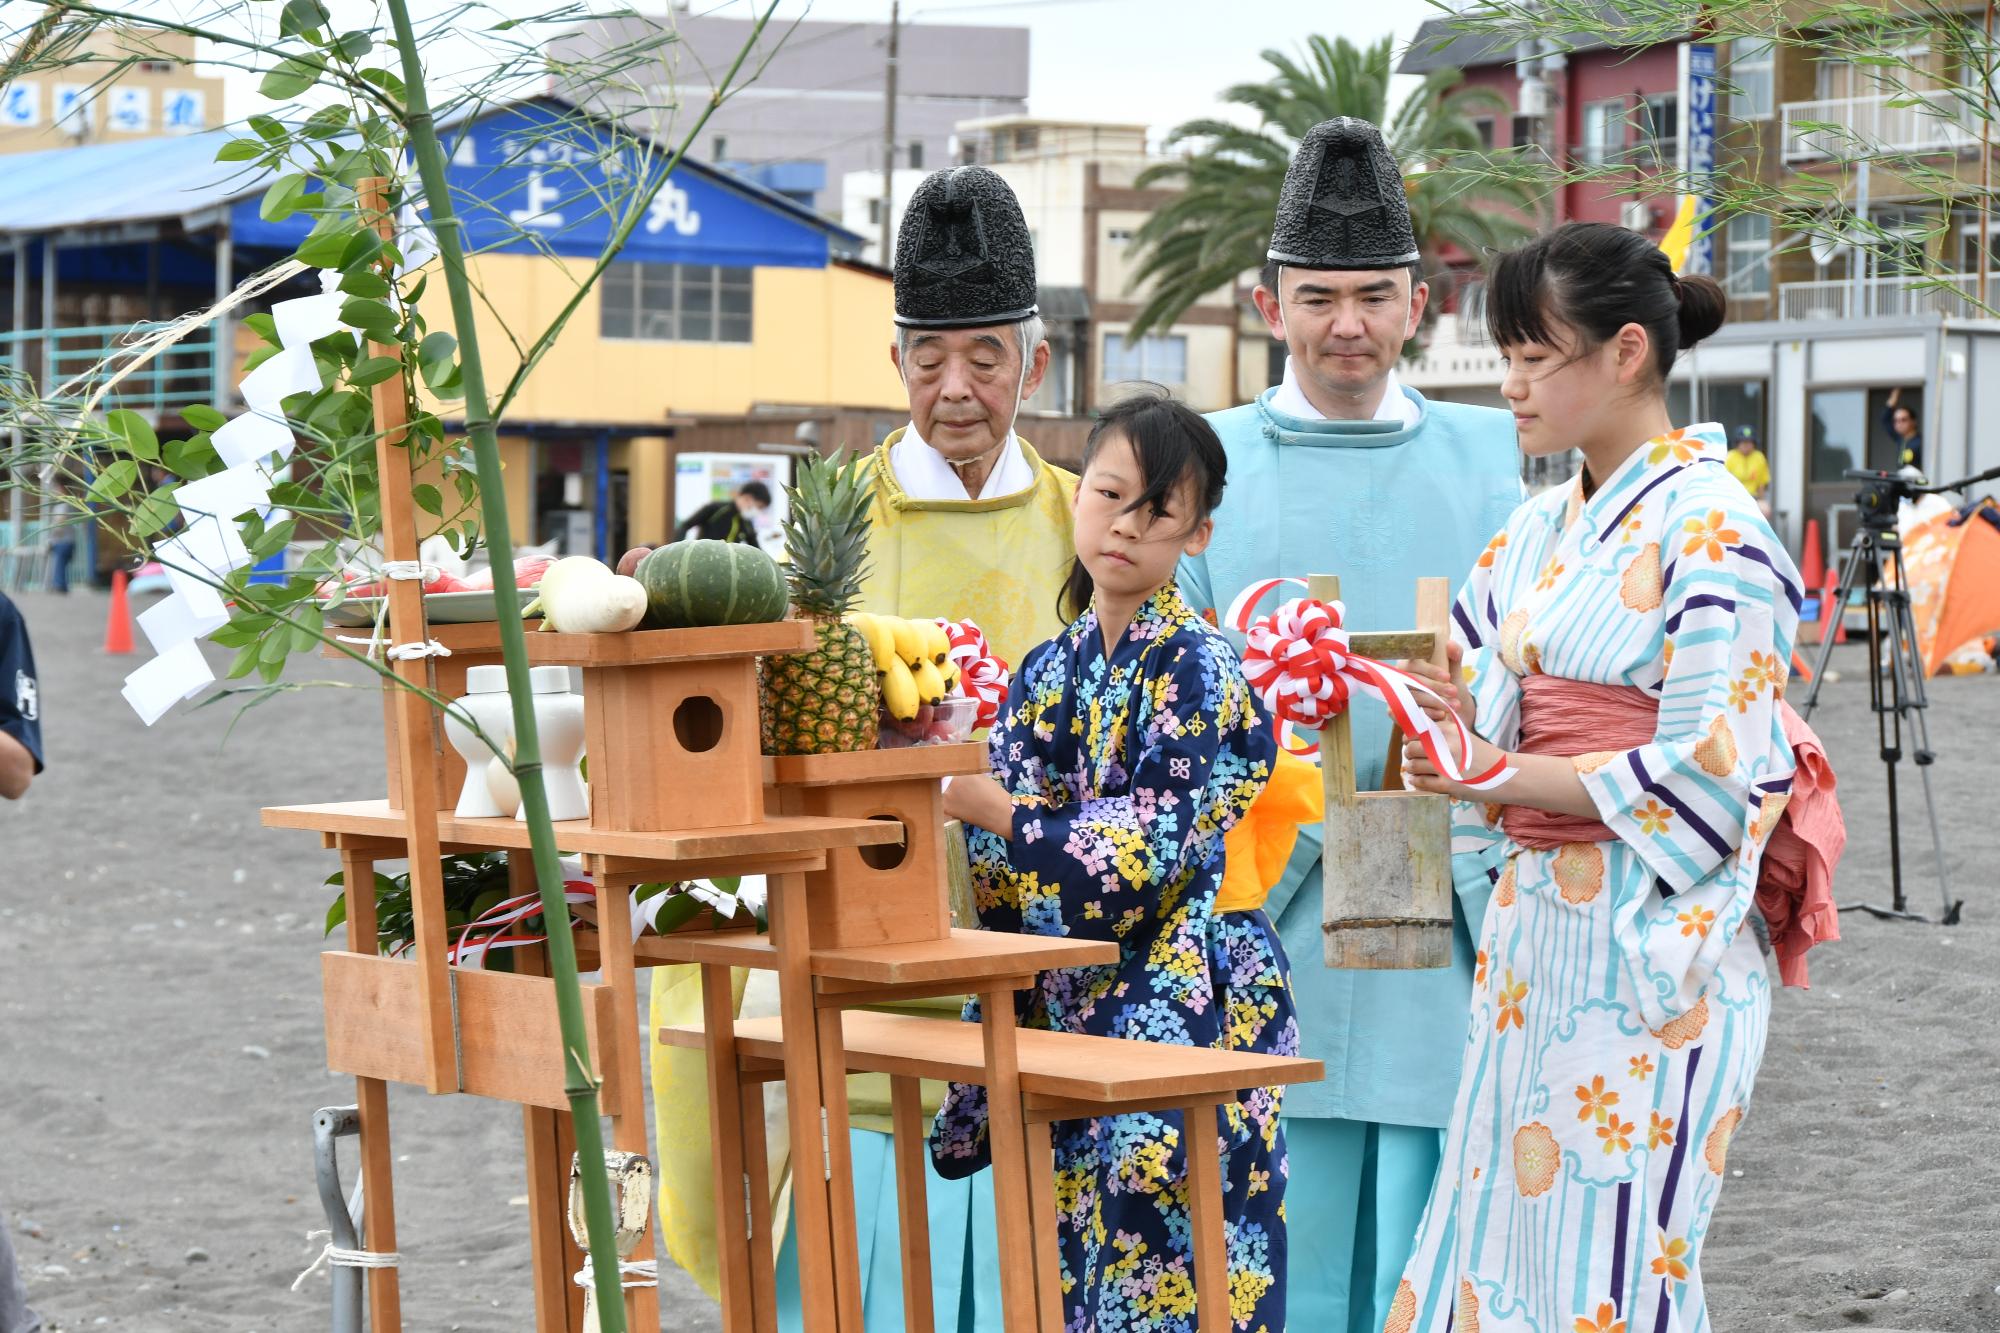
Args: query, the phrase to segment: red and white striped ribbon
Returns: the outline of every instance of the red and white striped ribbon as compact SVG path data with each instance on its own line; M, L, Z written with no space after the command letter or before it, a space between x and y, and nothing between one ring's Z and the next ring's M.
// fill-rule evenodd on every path
M1010 683L1010 674L1006 662L994 655L982 630L974 621L968 619L957 622L940 621L949 643L948 658L959 666L959 692L980 702L973 730L987 729L994 725L1005 702Z
M1466 776L1457 756L1471 753L1471 733L1447 704L1450 733L1422 710L1418 696L1445 702L1423 679L1386 663L1351 652L1342 603L1303 598L1283 603L1272 614L1252 620L1253 608L1269 593L1286 585L1306 586L1302 580L1284 578L1263 580L1245 589L1229 608L1228 624L1246 636L1245 677L1273 719L1281 745L1302 757L1317 755L1319 745L1300 738L1300 731L1320 729L1347 708L1351 692L1358 691L1383 702L1403 734L1416 738L1437 770L1450 781L1475 790L1488 790L1505 782L1517 772L1503 760L1482 774Z

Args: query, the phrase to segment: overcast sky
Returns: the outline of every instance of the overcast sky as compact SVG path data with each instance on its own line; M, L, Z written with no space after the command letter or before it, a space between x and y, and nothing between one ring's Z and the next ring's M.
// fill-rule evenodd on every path
M1031 32L1030 110L1036 115L1148 123L1155 135L1187 119L1216 113L1216 93L1231 84L1264 76L1260 50L1295 47L1312 32L1341 33L1360 43L1388 34L1406 42L1422 19L1438 11L1429 0L1375 0L1367 4L1304 0L1037 0L906 0L902 14L908 22L1023 26ZM465 16L463 0L412 0L419 31L442 15L460 15L424 46L435 81L450 81L492 66L496 57L465 36L506 17L546 14L563 0L486 0L488 13ZM241 4L230 0L129 0L119 7L172 13L198 23L237 24L247 12L272 33L281 5L276 2ZM778 18L887 21L890 0L780 0ZM257 94L254 76L231 72L228 115L235 119L270 108ZM340 26L386 26L386 19L369 0L329 0ZM752 17L762 6L761 0L693 0L693 12ZM12 30L31 8L21 0L0 0ZM630 0L642 12L666 13L666 0ZM1366 10L1369 26L1356 26L1357 11Z

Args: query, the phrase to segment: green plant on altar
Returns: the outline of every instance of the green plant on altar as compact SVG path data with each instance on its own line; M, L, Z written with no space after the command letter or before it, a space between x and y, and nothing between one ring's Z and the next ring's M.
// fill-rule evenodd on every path
M760 931L768 927L762 903L743 903L739 898L741 877L721 876L702 882L643 883L632 890L632 901L641 907L659 897L663 901L646 911L647 924L656 935L686 928L706 911L713 911L715 929L747 915ZM501 852L444 855L440 863L447 932L455 945L463 941L475 947L484 932L467 930L511 896L507 856ZM415 936L409 872L392 876L376 870L374 880L378 952L389 956L407 948ZM330 936L347 922L345 872L335 872L323 882L337 890L325 916L325 934ZM510 934L545 939L546 919L539 911L510 926ZM483 955L482 966L494 970L512 971L509 950L489 950Z
M83 495L92 521L123 530L133 552L150 549L180 516L177 487L223 470L212 436L228 419L213 407L185 411L195 437L164 443L138 414L113 409L116 383L197 330L316 268L336 272L344 329L312 343L320 388L282 399L284 422L303 442L270 490L270 511L193 516L234 526L252 563L303 540L314 544L297 573L274 585L251 583L248 569L175 568L214 587L231 609L213 639L238 650L229 676L262 682L227 696L252 705L296 685L280 680L290 658L328 645L440 708L448 701L330 636L312 594L352 551L382 539L384 497L376 463L383 445L405 450L418 480L410 498L463 552L483 543L497 571L495 598L514 728L511 751L544 919L576 1143L598 1319L605 1333L624 1333L625 1315L598 1105L563 879L543 778L513 566L514 559L495 427L637 226L710 115L732 92L776 5L764 5L748 39L669 155L610 122L578 114L540 137L583 131L628 157L599 206L611 217L610 238L587 273L571 276L572 295L549 326L528 336L501 326L519 362L501 391L489 394L479 340L479 306L422 56L429 39L475 22L482 6L464 3L420 35L406 0L386 0L387 29L340 29L322 0L246 0L194 22L75 0L51 0L0 59L0 84L98 59L88 41L99 29L116 28L125 66L188 57L150 43L168 31L209 43L203 62L258 71L264 96L285 104L311 93L327 101L297 121L257 115L217 154L222 163L271 176L259 209L268 221L310 216L311 231L286 261L251 278L213 308L147 331L68 383L33 383L11 365L0 377L0 427L18 432L5 485L20 493ZM583 6L564 5L531 19L497 16L481 39L514 48L514 59L457 95L468 112L523 73L560 73L572 90L614 80L674 38L664 27L655 42L625 42L596 67L553 69L545 46L548 27L586 17ZM426 209L438 256L434 270L410 264L411 227L380 235L382 221ZM443 286L453 333L430 329L419 309L434 274ZM242 321L265 341L250 368L278 354L276 322L255 314ZM383 424L376 397L390 383L399 391L406 427ZM463 435L447 432L431 402L459 401ZM361 200L368 182L383 190L379 214ZM269 23L243 19L276 11L275 40Z

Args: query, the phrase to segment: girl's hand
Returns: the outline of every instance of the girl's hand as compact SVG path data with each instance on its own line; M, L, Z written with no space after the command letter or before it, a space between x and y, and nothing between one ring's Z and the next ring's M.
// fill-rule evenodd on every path
M1444 795L1458 800L1480 802L1495 799L1489 794L1472 790L1445 778L1431 761L1418 738L1406 739L1404 749L1403 772L1406 787L1412 790ZM1505 753L1473 733L1470 754L1460 757L1461 773L1483 774L1498 766Z
M1469 730L1473 728L1476 711L1475 703L1470 694L1459 687L1464 650L1462 645L1453 640L1447 647L1447 667L1441 670L1427 660L1406 660L1396 664L1405 671L1424 680L1435 692L1449 703L1451 711L1455 711ZM1447 709L1430 699L1419 697L1419 705L1433 721L1443 724L1447 721Z
M1005 839L1012 838L1014 805L1013 800L998 782L986 774L954 777L944 791L943 804L946 816L987 830Z

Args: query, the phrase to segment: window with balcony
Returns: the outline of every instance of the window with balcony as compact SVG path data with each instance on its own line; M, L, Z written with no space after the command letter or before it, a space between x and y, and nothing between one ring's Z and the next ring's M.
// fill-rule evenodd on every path
M1774 42L1768 39L1740 38L1731 43L1727 80L1733 85L1728 102L1728 116L1738 120L1758 120L1772 117L1775 107Z
M1170 386L1186 384L1186 356L1187 340L1184 335L1148 335L1134 341L1121 334L1106 333L1104 340L1102 382L1109 383L1141 380Z
M631 262L612 263L601 282L600 333L604 338L694 342L749 343L752 336L752 272L749 268Z
M1578 148L1583 161L1586 165L1605 165L1617 162L1624 151L1626 135L1625 99L1617 98L1585 104L1582 108L1582 132Z
M1768 297L1770 291L1770 266L1771 234L1770 217L1763 215L1742 214L1730 219L1725 228L1725 290L1732 295Z
M1679 111L1679 98L1677 93L1645 95L1634 109L1632 119L1636 135L1630 154L1630 160L1643 166L1656 167L1676 164L1678 159Z

